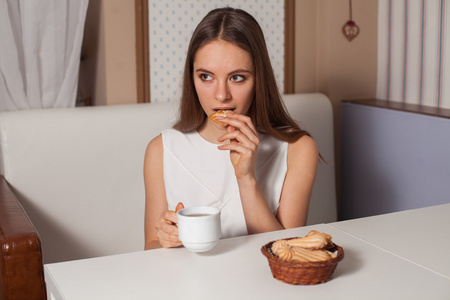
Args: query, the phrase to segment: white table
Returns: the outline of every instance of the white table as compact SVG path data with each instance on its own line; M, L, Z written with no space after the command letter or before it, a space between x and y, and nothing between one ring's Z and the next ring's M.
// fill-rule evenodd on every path
M417 209L409 210L400 212L333 223L328 224L367 242L382 248L389 252L419 265L449 279L450 277L450 204L444 204Z
M75 261L45 265L45 275L50 299L262 299L450 299L449 259L445 257L438 260L431 258L431 247L419 246L417 253L410 247L417 244L417 237L433 232L432 240L442 234L442 238L448 240L441 243L436 241L430 244L442 245L437 254L447 254L449 247L448 236L450 225L440 216L449 215L450 204L442 206L349 221L317 225L268 233L221 240L214 250L201 254L192 253L183 248L175 249L160 249ZM273 278L266 259L260 252L261 246L269 241L288 237L303 236L312 229L332 234L334 242L344 248L345 257L338 265L332 280L323 284L312 286L300 286L288 285ZM398 234L405 239L396 239L392 237ZM423 222L416 222L419 215ZM396 226L407 223L412 226ZM391 230L389 224L397 225ZM442 262L442 266L434 262ZM378 231L384 232L381 236Z

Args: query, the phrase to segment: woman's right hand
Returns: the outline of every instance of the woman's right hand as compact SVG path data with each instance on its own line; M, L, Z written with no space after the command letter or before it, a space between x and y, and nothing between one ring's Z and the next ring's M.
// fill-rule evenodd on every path
M161 217L156 223L155 227L156 231L156 235L161 246L165 248L170 248L182 246L182 244L178 237L177 216L176 212L184 207L183 203L179 203L174 211L165 211Z

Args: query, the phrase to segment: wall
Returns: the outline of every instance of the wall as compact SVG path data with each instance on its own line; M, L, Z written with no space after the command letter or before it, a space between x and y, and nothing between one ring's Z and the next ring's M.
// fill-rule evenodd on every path
M271 59L273 69L281 90L284 88L284 24L282 16L284 15L284 0L268 1L249 0L245 1L235 0L217 0L213 1L203 0L177 1L165 2L157 0L149 0L149 18L150 80L150 94L152 102L171 101L180 97L180 87L186 53L192 33L197 25L210 10L228 5L242 9L254 16L264 33L269 55Z
M296 2L296 56L295 91L299 93L304 92L314 92L319 91L324 93L338 106L341 98L361 98L374 97L376 92L377 52L377 32L378 0L353 0L353 19L360 28L361 33L350 43L341 32L342 27L349 18L349 0L321 0L317 1L303 0Z
M295 92L299 93L308 92L322 92L328 96L332 102L334 114L336 176L339 188L340 154L340 102L345 99L358 99L375 98L376 92L377 68L377 37L378 15L378 0L352 0L352 18L360 29L360 34L350 42L342 34L342 27L349 19L349 0L302 0L296 2L296 23Z
M318 31L317 16L317 1L312 1L303 0L295 2L295 93L303 93L316 92L318 88L317 83L317 57L318 39L317 35Z
M85 36L82 49L82 62L80 68L80 89L79 94L92 97L92 105L132 104L137 102L136 76L135 21L135 0L90 0L85 29Z
M361 30L361 34L351 42L346 41L340 29L349 18L348 0L295 0L296 13L295 44L296 49L295 66L295 92L299 93L320 91L328 95L333 102L337 111L340 99L374 97L376 86L377 24L378 0L353 0L353 18ZM82 65L81 83L94 99L95 105L130 103L136 103L135 38L134 0L91 0L89 6L83 48L83 53L86 58Z
M448 167L450 163L450 140L446 137L450 131L450 117L437 117L414 112L403 111L386 107L384 100L377 103L365 101L364 103L346 102L342 105L342 141L345 146L341 160L343 167L341 171L341 201L339 207L339 220L350 219L442 204L450 202L450 171Z

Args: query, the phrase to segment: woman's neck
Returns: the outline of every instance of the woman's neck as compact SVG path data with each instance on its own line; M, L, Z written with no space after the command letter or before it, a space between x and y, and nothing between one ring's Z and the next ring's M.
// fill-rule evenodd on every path
M217 139L227 133L226 130L219 129L219 128L210 121L207 118L204 123L198 128L197 127L197 131L201 137L209 142L217 144L224 144L217 141Z

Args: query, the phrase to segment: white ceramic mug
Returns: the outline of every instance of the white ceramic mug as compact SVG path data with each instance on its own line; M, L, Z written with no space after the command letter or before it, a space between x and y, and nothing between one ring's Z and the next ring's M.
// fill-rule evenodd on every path
M220 209L214 207L204 206L198 206L196 207L190 207L182 209L177 212L177 222L179 237L180 240L187 249L194 252L202 252L211 250L217 243L221 236L221 232Z

